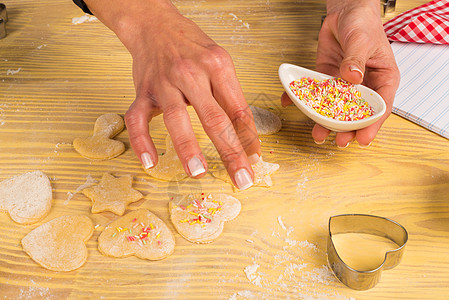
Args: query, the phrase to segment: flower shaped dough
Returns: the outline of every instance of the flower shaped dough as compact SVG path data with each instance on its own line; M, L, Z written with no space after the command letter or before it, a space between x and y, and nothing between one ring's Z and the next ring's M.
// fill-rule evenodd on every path
M47 176L42 171L35 171L23 174L22 174L0 182L0 211L4 211L8 212L12 219L16 222L22 224L31 224L36 222L45 217L50 212L52 197L52 190L50 182Z
M129 213L108 225L101 234L98 239L98 249L103 255L113 257L128 257L133 255L139 258L151 260L159 260L167 257L174 252L175 244L175 240L172 233L163 221L146 209L140 209Z
M241 204L239 200L227 194L210 194L206 197L195 198L191 195L185 197L181 197L173 199L169 202L169 208L171 220L179 234L189 241L197 243L209 243L216 239L222 233L225 221L230 221L237 217L241 209Z
M94 229L92 222L87 216L77 216L62 216L46 223L36 228L27 234L22 240L22 245L24 250L30 257L44 268L55 271L70 271L80 267L87 261L88 253L85 243L91 238Z

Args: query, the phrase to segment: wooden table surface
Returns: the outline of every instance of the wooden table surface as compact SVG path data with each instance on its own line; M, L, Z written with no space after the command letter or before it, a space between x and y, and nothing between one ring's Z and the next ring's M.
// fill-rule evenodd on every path
M269 189L256 187L242 192L234 192L231 186L208 175L199 181L188 180L177 185L153 179L144 173L130 146L126 129L116 138L126 144L126 153L112 160L90 161L77 154L71 144L74 138L90 135L97 116L106 113L124 114L135 95L131 74L131 58L114 34L97 21L74 25L71 18L83 16L82 12L68 0L4 0L11 20L7 24L8 36L0 42L0 180L32 170L42 170L50 177L53 189L53 204L50 214L38 223L24 226L14 223L6 213L0 213L0 299L63 299L100 298L149 299L369 299L449 299L449 141L406 120L394 115L389 118L370 147L362 149L355 143L344 149L336 148L333 135L324 145L316 145L311 138L312 122L294 107L282 108L279 100L282 90L277 75L277 67L285 61L314 69L318 33L326 5L323 0L285 1L278 0L174 1L182 13L197 22L203 30L231 53L247 100L251 104L270 109L283 119L283 128L279 133L261 138L264 160L280 164L280 170L273 176L274 186ZM354 291L338 282L326 266L327 223L330 216L344 213L366 213L392 218L408 229L409 239L401 265L383 273L379 284L369 291ZM103 227L118 217L110 213L90 214L91 201L78 191L86 181L98 180L105 171L117 176L132 174L134 181L133 186L145 195L144 199L131 205L128 209L147 208L164 220L176 235L175 253L162 261L146 261L134 257L115 259L102 256L97 249L97 239ZM53 272L40 267L22 249L20 241L32 229L60 215L81 214L89 216L98 227L87 244L89 256L86 264L77 270L69 272ZM225 226L223 234L213 243L204 245L192 244L175 232L168 215L169 194L199 187L202 191L231 193L242 202L242 211L238 218ZM160 153L164 151L165 126L158 116L150 125ZM427 1L398 0L396 12L387 15L383 21ZM198 136L204 137L199 123L190 110ZM351 248L364 248L354 239ZM201 138L202 145L207 146L206 139Z

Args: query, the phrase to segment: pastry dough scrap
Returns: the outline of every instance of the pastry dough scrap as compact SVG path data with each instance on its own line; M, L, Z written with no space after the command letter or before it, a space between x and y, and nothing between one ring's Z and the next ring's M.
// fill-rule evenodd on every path
M143 198L143 195L138 191L132 188L132 179L131 175L127 175L117 178L108 173L104 173L102 178L98 185L91 186L82 190L83 194L92 200L92 213L97 213L107 211L112 212L117 215L123 215L128 204L135 202Z
M179 234L189 241L197 243L209 243L219 237L223 230L225 222L232 220L237 217L241 210L241 204L239 200L227 194L210 194L206 196L196 197L192 195L182 196L172 199L169 203L169 207L171 220Z
M103 114L95 121L93 136L85 138L75 138L73 145L76 151L81 154L81 155L90 159L104 160L111 159L120 155L125 151L125 146L122 142L111 139L124 129L124 122L121 116L114 114Z
M133 255L141 259L156 260L164 259L174 252L175 244L175 240L173 234L163 221L146 209L140 209L129 213L113 222L107 226L98 238L98 249L103 255L113 257L127 257Z
M44 268L55 271L71 271L80 267L87 261L88 253L85 243L91 238L94 228L92 222L87 216L77 215L79 216L63 216L52 220L36 228L27 234L21 241L24 251L36 262Z
M52 190L50 182L47 176L42 171L33 171L21 175L15 176L9 179L0 182L0 211L6 211L15 222L22 224L31 224L36 222L45 217L50 212L52 197Z

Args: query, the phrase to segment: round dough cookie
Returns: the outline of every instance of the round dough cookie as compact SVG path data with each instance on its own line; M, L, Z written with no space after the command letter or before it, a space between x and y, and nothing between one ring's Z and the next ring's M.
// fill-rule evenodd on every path
M163 221L151 212L145 209L140 209L135 211L131 212L116 220L107 226L98 238L98 249L103 255L113 257L128 257L133 255L141 259L156 260L160 260L166 258L174 252L175 244L175 240L173 234Z
M76 216L63 216L52 220L36 228L27 234L21 241L24 251L36 262L45 268L54 271L70 271L80 267L87 261L88 253L85 243L91 238L94 228L92 222L87 216L78 215Z
M191 195L172 199L169 203L169 208L171 220L179 234L189 241L197 243L209 243L219 237L223 230L225 222L232 220L237 217L241 209L241 204L239 200L227 194L210 194L206 196L194 197Z
M0 211L6 211L15 222L22 224L32 224L44 218L50 212L52 197L52 190L50 182L47 176L42 171L33 171L21 175L15 176L9 179L0 182Z
M253 115L258 135L269 135L273 134L277 132L281 129L282 125L281 119L273 113L265 109L250 105L249 106Z

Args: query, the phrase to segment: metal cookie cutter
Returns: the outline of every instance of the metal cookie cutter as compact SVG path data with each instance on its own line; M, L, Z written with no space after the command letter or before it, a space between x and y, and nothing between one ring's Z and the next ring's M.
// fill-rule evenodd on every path
M375 286L380 280L382 270L394 268L401 260L408 237L408 233L404 227L398 223L389 219L377 216L360 214L346 214L329 217L329 235L327 248L329 265L338 279L344 284L352 289L361 290L366 290ZM356 270L350 267L342 260L337 252L332 239L332 235L340 234L341 233L362 233L385 237L395 242L398 246L395 250L387 251L384 260L380 266L372 270L364 271Z

